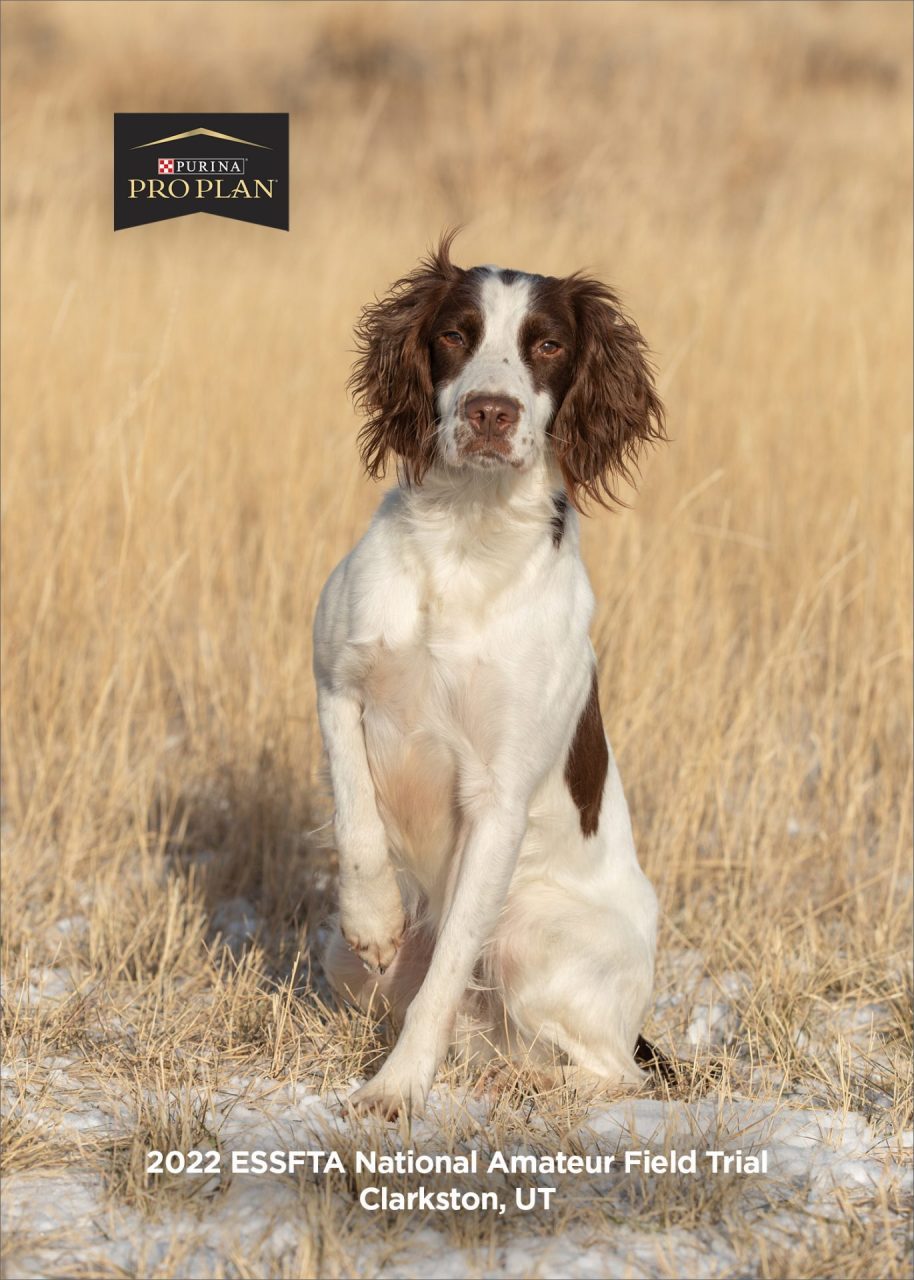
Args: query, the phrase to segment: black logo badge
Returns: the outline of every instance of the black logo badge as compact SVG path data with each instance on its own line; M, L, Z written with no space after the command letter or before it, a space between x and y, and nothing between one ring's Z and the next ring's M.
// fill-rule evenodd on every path
M209 213L284 230L289 228L289 114L184 114L115 114L114 118L114 230L122 229L195 213Z

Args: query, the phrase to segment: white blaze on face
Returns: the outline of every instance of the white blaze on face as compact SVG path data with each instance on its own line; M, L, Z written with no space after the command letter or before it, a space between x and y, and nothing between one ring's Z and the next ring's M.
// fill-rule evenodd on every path
M521 330L531 302L531 281L520 275L507 284L500 276L498 267L490 267L480 287L480 305L483 317L483 331L479 345L454 380L438 388L439 434L441 452L446 462L459 466L476 459L462 455L461 445L469 429L464 416L464 405L471 396L485 394L504 396L516 401L520 409L519 419L511 438L511 452L506 461L522 469L530 465L542 450L553 407L549 393L535 389L530 369L524 359L520 344Z

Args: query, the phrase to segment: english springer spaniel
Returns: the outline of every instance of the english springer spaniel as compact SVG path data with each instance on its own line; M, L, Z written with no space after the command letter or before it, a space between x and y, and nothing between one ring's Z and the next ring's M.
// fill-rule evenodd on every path
M386 495L363 538L333 572L322 593L313 634L318 707L334 796L340 911L324 960L334 989L368 1009L390 1013L400 1037L378 1074L352 1096L355 1104L388 1114L421 1105L448 1050L464 1051L472 1063L495 1057L570 1065L615 1084L637 1084L650 1048L639 1034L652 989L657 907L653 889L638 865L622 783L600 719L595 654L587 634L595 602L578 547L581 499L610 500L615 477L630 478L643 444L664 438L663 414L640 333L609 288L584 274L557 279L487 266L464 270L451 263L447 236L436 251L362 314L352 389L367 418L360 437L364 466L377 477L394 454L400 483Z

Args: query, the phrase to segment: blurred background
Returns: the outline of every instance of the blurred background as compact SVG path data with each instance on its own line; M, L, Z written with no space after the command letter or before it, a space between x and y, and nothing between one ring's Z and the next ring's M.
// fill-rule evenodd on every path
M910 837L911 195L911 6L897 3L535 3L10 3L3 5L4 134L3 734L5 823L12 849L5 876L13 938L40 944L43 920L90 885L122 894L121 869L166 848L218 854L207 873L223 894L247 894L267 921L300 922L316 843L308 833L327 820L310 669L310 624L323 579L363 529L381 493L359 473L355 418L345 391L358 309L412 265L446 226L463 224L454 258L559 274L587 267L620 291L654 351L673 443L652 455L629 511L593 514L584 543L599 603L595 627L605 716L626 783L642 855L678 938L697 938L735 911L745 948L812 905L861 952L893 965L910 881L899 862ZM203 215L112 233L112 113L193 110L290 112L292 188L289 234Z

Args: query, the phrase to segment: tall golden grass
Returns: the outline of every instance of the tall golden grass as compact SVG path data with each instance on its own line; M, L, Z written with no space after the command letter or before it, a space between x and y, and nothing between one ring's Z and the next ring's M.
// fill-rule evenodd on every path
M381 490L361 477L346 383L358 308L406 270L447 225L464 224L454 257L560 274L585 266L615 285L653 346L673 442L650 458L628 511L592 514L583 537L598 604L595 627L604 714L626 785L642 861L663 902L659 992L676 989L675 952L699 949L711 974L739 968L752 977L740 1034L758 1088L807 1088L828 1104L865 1109L868 1087L799 1043L798 1032L825 1018L819 1044L838 1043L829 1010L882 1001L886 1042L904 1058L911 879L911 7L900 4L136 4L4 4L3 702L4 964L11 979L52 960L95 982L95 1019L113 1018L124 1001L174 1013L169 1036L153 1018L150 1043L232 1046L294 1071L269 1020L246 1048L205 1020L180 1022L187 984L225 1002L249 976L220 968L209 945L225 902L244 896L258 910L257 954L263 973L286 974L324 906L315 886L327 817L310 669L312 611L325 576L363 530ZM112 233L112 111L289 110L293 180L290 234L204 216ZM882 1123L909 1128L910 1082L900 1067ZM881 1236L840 1257L901 1265ZM54 922L76 916L86 925L61 935Z

